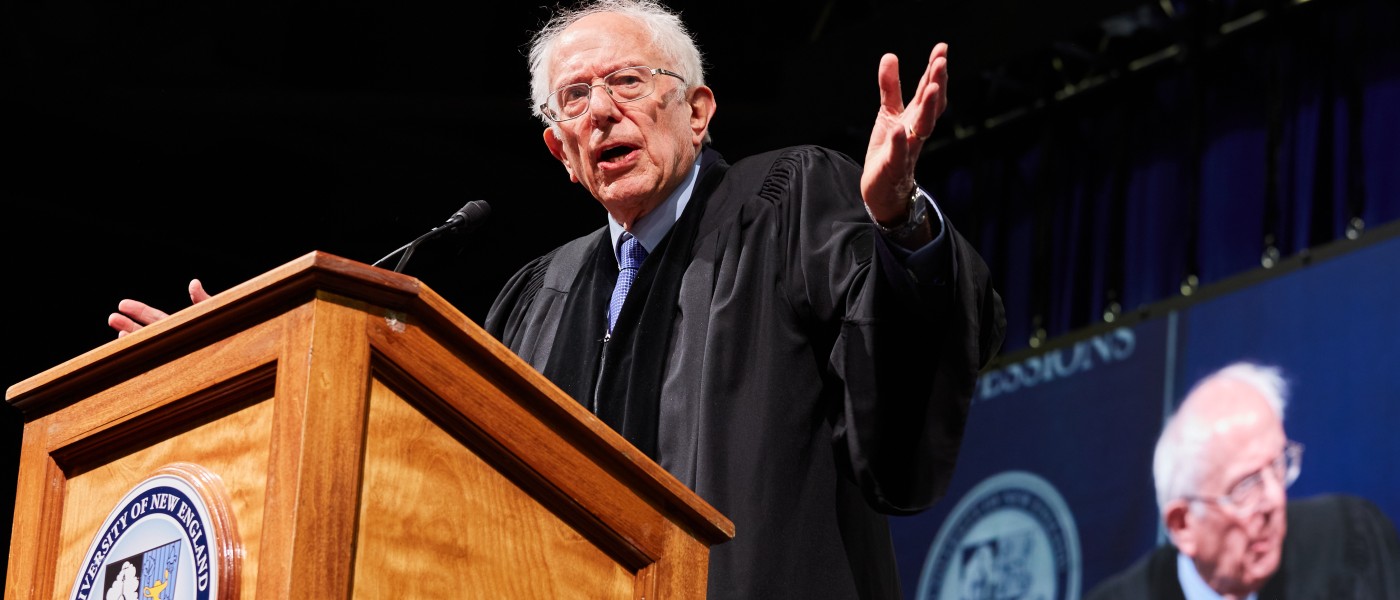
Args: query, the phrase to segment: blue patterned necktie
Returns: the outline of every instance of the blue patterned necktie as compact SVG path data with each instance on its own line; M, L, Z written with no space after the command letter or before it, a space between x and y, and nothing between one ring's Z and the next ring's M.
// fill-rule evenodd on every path
M638 269L647 256L647 251L631 233L623 233L623 241L619 252L620 260L620 270L615 287L612 294L608 314L608 333L612 331L631 285L635 279Z

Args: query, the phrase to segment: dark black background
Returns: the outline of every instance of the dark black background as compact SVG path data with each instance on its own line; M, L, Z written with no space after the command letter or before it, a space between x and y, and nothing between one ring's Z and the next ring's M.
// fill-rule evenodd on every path
M471 199L486 199L494 211L487 226L472 235L438 240L420 248L406 269L479 321L499 286L526 260L604 223L604 212L549 155L541 141L542 125L529 115L525 50L529 34L548 13L536 4L432 2L242 2L35 0L5 2L0 17L0 185L5 235L5 315L10 325L3 380L9 386L114 339L104 320L122 298L138 298L172 311L188 305L184 286L197 276L215 293L316 249L370 263L435 225ZM861 158L877 105L876 67L882 52L899 53L905 82L916 80L935 41L950 42L951 102L945 121L976 120L990 72L1135 5L1122 0L1068 3L857 1L755 3L722 1L672 3L691 25L705 54L719 109L711 129L717 149L732 158L785 145L819 142ZM4 417L0 514L10 517L22 418L12 411Z

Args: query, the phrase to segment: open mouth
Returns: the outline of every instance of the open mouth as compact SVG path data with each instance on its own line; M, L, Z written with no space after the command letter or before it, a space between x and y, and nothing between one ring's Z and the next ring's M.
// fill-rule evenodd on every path
M622 159L632 152L636 150L636 147L628 145L619 145L603 150L599 155L599 162L611 162Z

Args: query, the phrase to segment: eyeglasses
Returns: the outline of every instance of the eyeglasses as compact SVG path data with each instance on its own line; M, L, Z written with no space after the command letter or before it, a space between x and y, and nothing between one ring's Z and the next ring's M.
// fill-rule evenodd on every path
M554 91L549 97L547 103L538 106L542 113L551 120L557 122L567 121L581 116L588 111L591 103L591 93L594 87L603 87L612 99L619 103L633 102L649 96L655 90L655 75L666 75L685 81L679 74L664 69L639 66L621 68L605 76L600 84L577 83L564 86Z
M1213 497L1195 496L1191 495L1183 496L1186 500L1210 503L1242 512L1250 512L1258 508L1266 496L1264 477L1266 473L1270 473L1283 489L1287 489L1299 476L1301 469L1301 458L1304 447L1301 443L1289 440L1281 454L1264 467L1250 474L1235 484L1226 494Z

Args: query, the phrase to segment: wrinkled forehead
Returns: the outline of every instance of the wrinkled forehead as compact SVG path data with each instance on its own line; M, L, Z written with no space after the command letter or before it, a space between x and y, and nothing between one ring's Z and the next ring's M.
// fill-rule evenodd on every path
M662 66L662 54L649 30L635 19L612 13L600 13L582 18L561 32L551 56L548 70L551 87L593 79L625 67L636 66Z
M1244 382L1226 378L1219 378L1206 383L1187 400L1187 407L1195 419L1207 425L1214 436L1253 435L1274 429L1281 429L1282 424L1275 412L1261 392Z
M1277 456L1286 442L1282 423L1268 403L1258 391L1247 385L1236 381L1222 380L1205 385L1189 401L1194 434L1205 438L1205 472L1229 480L1260 467Z

